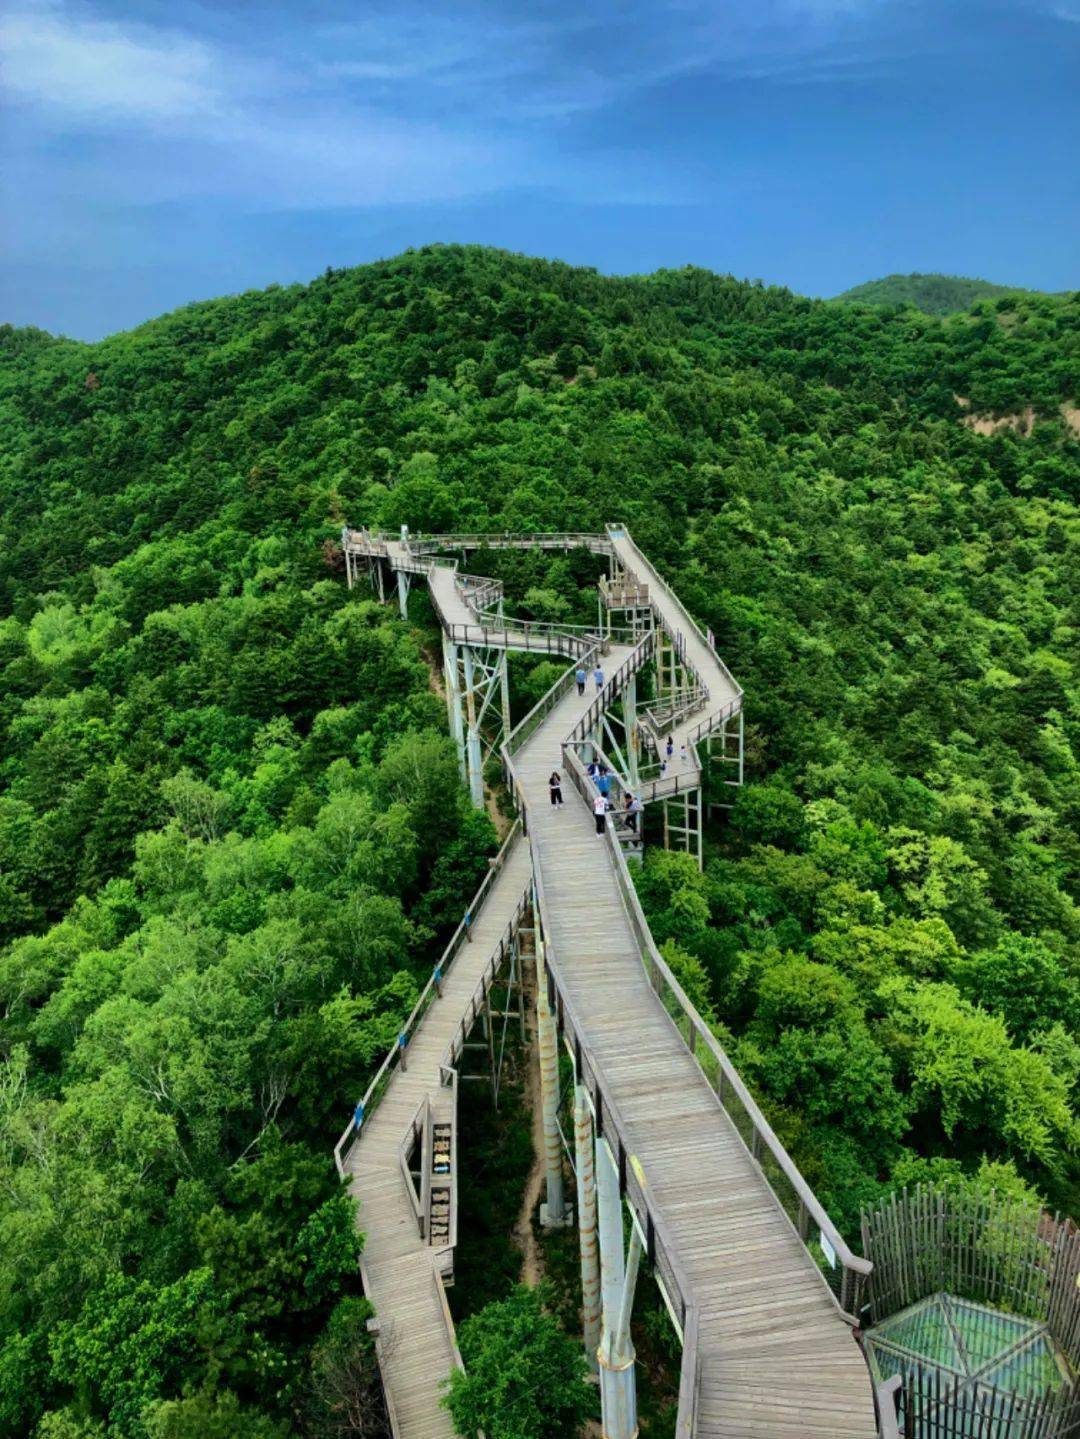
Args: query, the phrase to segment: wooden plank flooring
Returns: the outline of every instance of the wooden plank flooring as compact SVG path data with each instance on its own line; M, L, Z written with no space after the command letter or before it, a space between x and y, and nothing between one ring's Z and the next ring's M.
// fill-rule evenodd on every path
M426 1096L442 1108L448 1092L439 1085L439 1067L462 1016L531 876L527 846L519 840L497 875L473 926L473 940L460 950L444 982L442 998L432 1004L409 1044L407 1072L397 1071L383 1099L344 1161L351 1193L359 1199L359 1225L366 1237L361 1267L365 1292L374 1306L380 1323L383 1377L402 1439L453 1439L453 1425L439 1401L454 1360L436 1284L439 1250L422 1242L399 1164L398 1147Z
M869 1373L850 1328L839 1316L819 1276L700 1071L676 1034L647 980L606 843L596 836L591 813L569 784L563 810L552 810L547 800L547 778L560 759L559 744L592 699L570 694L515 759L529 806L530 829L537 842L553 956L595 1058L630 1131L632 1146L667 1224L701 1312L702 1381L697 1434L702 1439L768 1436L772 1439L869 1439L876 1433ZM611 674L629 651L614 650L607 662Z
M567 782L563 809L549 806L547 778L561 763L561 743L594 697L591 685L585 696L567 695L516 757L543 878L552 959L587 1032L589 1047L628 1127L631 1145L667 1225L700 1313L701 1384L696 1437L707 1439L872 1439L876 1431L869 1373L853 1336L707 1082L679 1038L647 980L606 842L596 835L590 810ZM425 1095L437 1092L439 1062L488 958L529 879L528 847L519 843L486 900L471 947L459 956L443 993L410 1046L409 1072L398 1075L347 1163L365 1234L364 1285L379 1313L385 1340L384 1375L402 1439L451 1439L452 1428L437 1399L454 1360L434 1278L434 1250L421 1245L398 1165L398 1145ZM708 648L693 632L680 603L629 541L615 537L616 551L628 569L646 581L673 628L686 634L688 655L710 688L709 713L735 693ZM630 651L615 646L604 665L611 675ZM445 599L456 623L464 606L447 589Z

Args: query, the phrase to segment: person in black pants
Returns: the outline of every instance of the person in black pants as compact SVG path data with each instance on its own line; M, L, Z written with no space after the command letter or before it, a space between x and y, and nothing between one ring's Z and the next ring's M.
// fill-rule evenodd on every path
M553 771L549 779L549 787L551 803L553 807L561 807L563 803L561 784L561 774L557 771Z

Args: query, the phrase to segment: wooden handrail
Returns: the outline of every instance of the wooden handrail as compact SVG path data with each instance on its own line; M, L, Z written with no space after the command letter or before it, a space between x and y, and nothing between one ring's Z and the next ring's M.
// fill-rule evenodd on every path
M874 1386L874 1398L878 1429L878 1439L902 1439L898 1421L896 1397L902 1387L902 1376L898 1374L887 1380Z
M753 1143L747 1149L760 1168L760 1152L763 1147L775 1162L796 1196L799 1223L795 1230L804 1246L806 1221L812 1219L844 1268L840 1296L832 1295L839 1309L851 1323L855 1320L863 1285L873 1266L851 1250L775 1134L719 1042L687 996L656 945L643 912L610 814L606 832L620 891L647 970L651 970L655 989L660 979L667 986L696 1038L688 1046L707 1081L697 1041L712 1056L724 1081L722 1087L736 1096L752 1126ZM563 747L563 761L572 781L590 807L597 792L570 740ZM586 734L595 722L596 716L617 693L619 676L636 660L637 650L620 669L593 704L584 721L576 725L569 738ZM782 1211L788 1213L767 1175L762 1174ZM726 1109L722 1095L715 1091L719 1106ZM822 1277L829 1294L833 1291Z
M420 1236L424 1238L424 1227L425 1211L423 1194L424 1190L424 1136L429 1120L429 1101L426 1095L418 1108L410 1125L398 1145L398 1155L399 1165L408 1198L418 1225ZM408 1164L409 1149L417 1142L419 1136L421 1151L421 1194L417 1195L416 1190Z
M335 1145L334 1158L340 1178L345 1178L345 1161L353 1143L362 1131L363 1124L374 1113L381 1095L378 1086L389 1074L395 1063L400 1061L403 1036L407 1045L410 1034L418 1025L462 946L466 942L472 921L482 906L495 877L504 865L513 847L521 837L522 827L519 819L514 823L464 915L455 930L401 1030L398 1039L388 1052L369 1084L348 1125Z
M645 917L622 850L609 825L607 835L618 882L625 906L640 947L656 975L663 979L700 1043L714 1058L726 1084L737 1097L753 1128L755 1144L747 1147L753 1158L758 1161L758 1150L763 1143L790 1184L800 1204L830 1244L844 1268L864 1279L872 1272L872 1264L852 1251L778 1138L724 1050L685 992L656 945ZM701 1064L699 1043L688 1045L704 1077L709 1080ZM590 782L582 769L583 780Z

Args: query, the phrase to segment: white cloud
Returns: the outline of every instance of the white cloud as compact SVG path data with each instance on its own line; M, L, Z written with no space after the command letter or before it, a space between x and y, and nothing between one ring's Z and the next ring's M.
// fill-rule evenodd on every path
M119 208L210 196L251 209L307 209L458 200L524 188L566 197L605 195L608 201L678 203L694 188L693 178L643 150L616 153L596 116L636 93L698 75L791 83L853 76L866 61L836 43L862 8L879 8L890 0L732 0L725 9L701 0L631 3L618 22L588 8L511 17L484 0L462 0L452 13L421 0L367 0L348 24L307 25L297 13L257 35L225 18L208 32L205 12L178 0L169 29L120 19L115 0L97 0L112 10L74 9L87 0L13 0L18 7L0 19L0 54L15 103L21 168L48 170L56 195Z
M115 24L110 21L74 18L50 7L12 11L0 19L0 56L3 60L7 92L14 98L87 120L132 117L153 121L165 121L205 111L219 103L215 58L209 47L183 34Z

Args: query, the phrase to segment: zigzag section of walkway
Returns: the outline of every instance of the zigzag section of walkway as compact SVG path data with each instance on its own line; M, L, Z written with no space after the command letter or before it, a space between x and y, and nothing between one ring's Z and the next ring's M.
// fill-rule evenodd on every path
M382 1102L345 1161L366 1235L363 1282L379 1313L382 1372L401 1439L451 1439L453 1430L437 1396L456 1356L437 1272L446 1259L417 1236L416 1214L399 1163L399 1148L424 1101L445 1102L439 1065L491 955L532 877L561 1016L602 1108L601 1088L618 1120L618 1145L634 1156L647 1185L647 1223L660 1226L670 1265L677 1267L685 1341L679 1439L869 1439L877 1433L870 1376L851 1327L803 1240L816 1224L826 1262L844 1245L803 1184L707 1029L682 995L681 1031L657 991L660 970L668 973L669 993L682 994L653 945L626 881L625 860L610 836L596 836L583 775L578 774L561 811L547 804L547 778L554 767L577 758L560 748L593 699L565 683L557 687L541 724L514 750L511 765L530 828L528 842L513 843L476 919L471 945L458 953L443 990L409 1045L408 1070L395 1073ZM740 690L674 594L621 529L613 528L592 547L613 552L626 573L648 584L658 621L683 640L685 658L708 690L706 706L675 731L676 743L689 742L742 701ZM441 566L430 571L443 624L478 624L452 573ZM787 1165L801 1200L795 1223L777 1199L758 1157L764 1152L774 1167ZM725 1076L754 1115L750 1148L721 1101ZM387 559L420 568L409 545L363 538ZM615 646L605 659L611 700L631 648ZM703 1048L721 1077L709 1078L699 1059ZM455 548L478 539L456 536L442 542ZM848 1252L841 1271L860 1273Z

